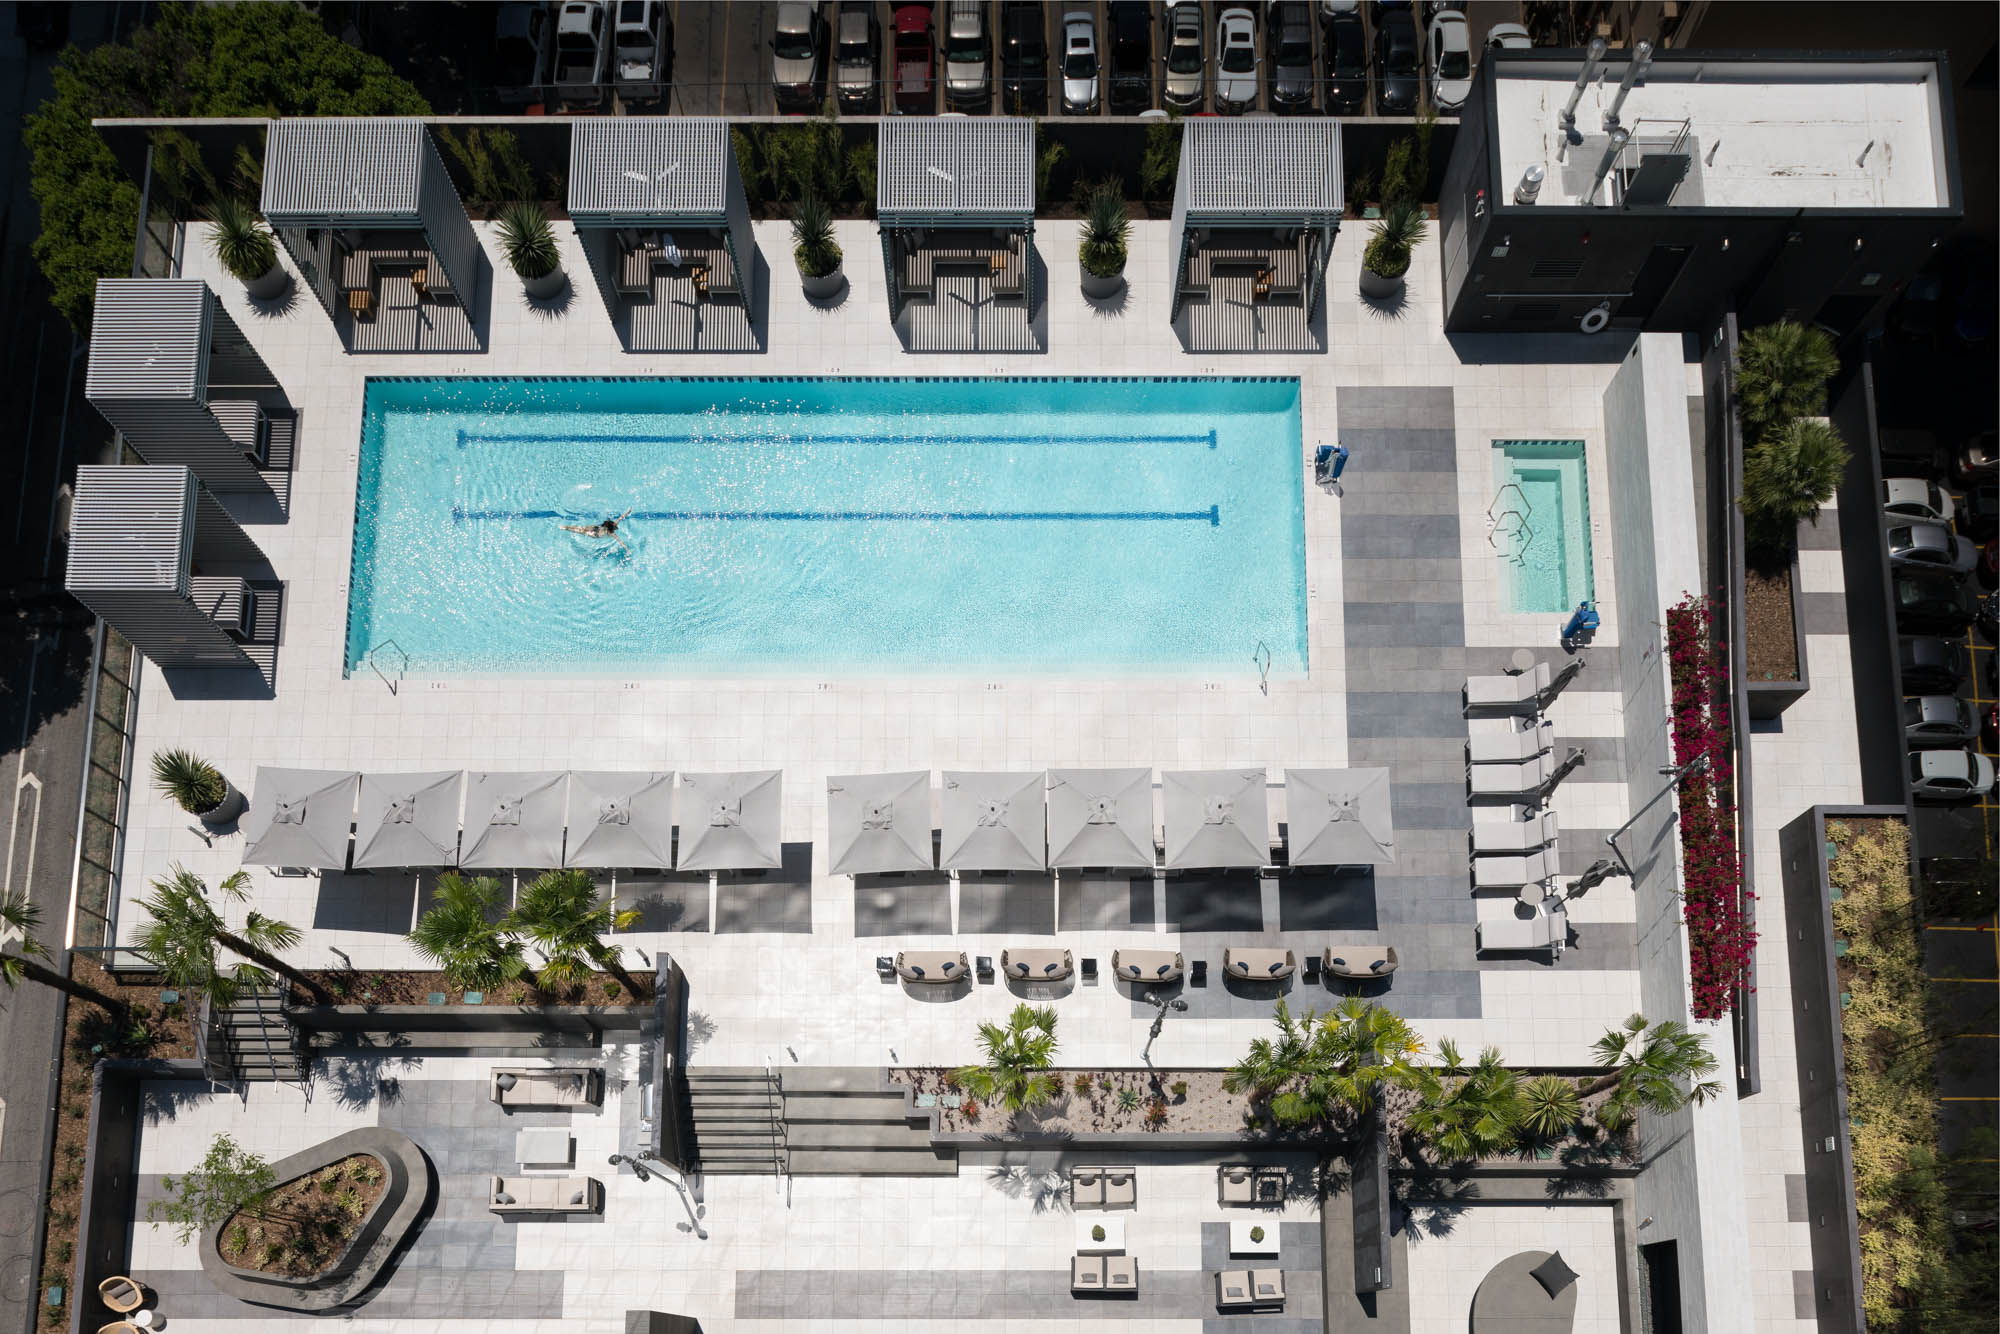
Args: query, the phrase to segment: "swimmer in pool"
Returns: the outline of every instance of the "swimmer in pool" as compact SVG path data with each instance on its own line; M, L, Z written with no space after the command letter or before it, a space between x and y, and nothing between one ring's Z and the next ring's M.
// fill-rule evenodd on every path
M599 523L590 525L560 525L562 530L597 539L609 538L617 542L620 547L629 553L631 549L618 534L617 530L620 523L634 511L629 509L615 518L608 518Z

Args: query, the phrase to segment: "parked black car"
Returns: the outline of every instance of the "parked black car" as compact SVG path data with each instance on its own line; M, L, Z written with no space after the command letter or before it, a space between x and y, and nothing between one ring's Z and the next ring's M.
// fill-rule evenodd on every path
M1898 639L1903 691L1907 694L1954 694L1965 674L1965 657L1961 644L1931 636L1903 636Z
M1392 9L1381 13L1377 21L1375 48L1377 83L1377 111L1382 114L1405 115L1415 114L1420 94L1420 46L1414 21L1407 9Z
M1892 428L1879 431L1879 451L1885 476L1934 477L1940 468L1943 455L1935 435L1929 431L1915 428Z
M1896 621L1900 630L1918 632L1961 631L1972 623L1976 615L1975 595L1957 579L1941 572L1908 569L1894 571L1892 590Z
M1272 109L1281 112L1307 113L1313 109L1315 85L1310 9L1304 0L1281 0L1272 9L1265 29Z
M1048 59L1046 18L1043 6L1033 0L1011 0L1003 6L1001 21L1001 89L1003 114L1043 114L1047 109L1048 85Z
M1110 109L1113 114L1136 114L1152 106L1151 6L1144 0L1115 0L1109 6L1110 47L1109 51Z
M1985 541L1993 538L2000 527L2000 488L1990 481L1967 489L1957 506L1955 521L1960 532L1976 541Z
M1366 112L1368 89L1368 58L1366 34L1359 12L1343 11L1330 15L1323 26L1323 49L1328 78L1326 108L1330 115L1360 115Z

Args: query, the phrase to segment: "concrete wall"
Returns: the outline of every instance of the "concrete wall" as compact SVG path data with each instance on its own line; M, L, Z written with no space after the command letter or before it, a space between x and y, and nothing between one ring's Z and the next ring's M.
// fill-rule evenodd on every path
M1605 393L1606 446L1609 465L1628 795L1636 820L1619 842L1634 871L1643 1012L1649 1021L1690 1021L1688 953L1679 899L1679 844L1671 799L1654 801L1668 782L1657 770L1671 765L1670 684L1664 652L1665 609L1701 584L1687 404L1687 373L1677 335L1651 334L1639 337ZM1641 1117L1646 1163L1637 1185L1638 1211L1653 1220L1636 1238L1641 1242L1677 1241L1684 1328L1748 1334L1753 1327L1748 1294L1752 1289L1742 1188L1740 1127L1736 1097L1727 1092L1720 1098L1665 1118ZM1727 1024L1697 1023L1719 1061L1729 1064L1733 1049Z

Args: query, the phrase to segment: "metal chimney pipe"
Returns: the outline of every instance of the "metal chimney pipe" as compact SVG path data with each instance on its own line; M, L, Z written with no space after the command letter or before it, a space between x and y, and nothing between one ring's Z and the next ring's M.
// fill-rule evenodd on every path
M1607 41L1601 37L1593 37L1588 47L1584 64L1577 78L1568 102L1560 115L1561 122L1567 128L1574 128L1575 112L1584 91L1595 74L1608 49Z
M1530 164L1525 169L1513 195L1513 202L1517 205L1534 205L1545 176L1544 170L1540 164Z
M1629 140L1629 132L1621 127L1613 127L1610 132L1606 148L1596 169L1591 189L1586 198L1588 202L1595 202L1598 189L1603 184Z
M1619 124L1619 114L1625 101L1636 81L1646 73L1650 65L1652 50L1652 43L1642 40L1636 44L1632 57L1627 63L1619 89L1604 119L1604 127L1608 132Z

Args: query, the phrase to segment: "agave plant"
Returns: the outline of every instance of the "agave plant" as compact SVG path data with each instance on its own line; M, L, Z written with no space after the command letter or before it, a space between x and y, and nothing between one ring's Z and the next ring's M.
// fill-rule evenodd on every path
M1574 1082L1564 1076L1545 1074L1525 1081L1520 1087L1519 1126L1530 1134L1551 1138L1561 1135L1575 1122L1580 1112L1580 1099Z
M1402 277L1409 270L1413 249L1424 240L1427 232L1427 222L1420 208L1411 204L1398 204L1389 208L1375 225L1364 253L1364 267L1371 273L1390 279Z
M225 197L215 201L211 208L211 245L218 260L231 275L244 282L252 282L269 272L277 263L275 244L270 233L259 226L259 214L254 208L236 199Z
M560 266L560 256L553 230L542 207L529 201L516 201L504 205L498 213L497 224L501 247L508 264L518 276L525 280L541 279L551 274Z
M1085 271L1098 278L1110 278L1121 274L1126 263L1130 223L1128 209L1119 186L1111 181L1093 187L1088 196L1079 251L1080 262Z
M823 278L841 267L842 251L834 237L831 210L823 198L817 192L807 191L799 201L791 224L795 259L802 275L809 278Z
M227 794L227 785L222 775L211 765L182 748L155 752L151 760L155 786L189 814L198 815L213 810L223 802Z

